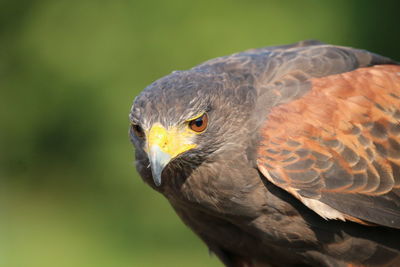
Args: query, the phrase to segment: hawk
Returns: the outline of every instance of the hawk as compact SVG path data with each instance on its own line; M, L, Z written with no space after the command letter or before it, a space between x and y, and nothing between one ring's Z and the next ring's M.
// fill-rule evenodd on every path
M325 44L315 41L303 41L296 44L255 49L210 60L186 71L175 71L151 84L136 97L130 113L130 136L135 148L137 169L144 181L157 191L165 196L181 219L205 242L210 250L227 266L400 266L400 66L394 60L363 50Z

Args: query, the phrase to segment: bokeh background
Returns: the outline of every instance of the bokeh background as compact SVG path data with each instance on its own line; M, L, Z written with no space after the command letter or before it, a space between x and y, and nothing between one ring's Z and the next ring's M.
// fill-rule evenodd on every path
M209 256L206 247L179 220L165 199L151 190L140 180L133 166L133 150L128 140L128 114L133 98L148 84L173 70L186 69L208 59L251 48L295 42L304 39L318 39L325 42L364 48L400 60L399 1L336 0L332 1L280 1L276 0L222 1L164 1L18 0L0 0L0 266L10 267L163 266L221 266L217 259Z

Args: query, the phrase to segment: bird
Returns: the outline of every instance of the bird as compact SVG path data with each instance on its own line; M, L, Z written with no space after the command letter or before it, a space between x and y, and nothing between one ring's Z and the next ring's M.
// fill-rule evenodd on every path
M212 59L186 70L176 71L151 83L134 100L129 114L130 126L129 135L135 151L136 169L146 184L165 197L182 221L206 244L211 253L217 256L224 265L229 267L292 266L400 266L400 65L394 60L365 50L327 44L314 40L307 40L292 44L254 49Z

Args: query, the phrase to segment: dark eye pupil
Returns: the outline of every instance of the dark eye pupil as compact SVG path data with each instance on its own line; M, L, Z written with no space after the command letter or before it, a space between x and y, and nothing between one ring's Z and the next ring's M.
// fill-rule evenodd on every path
M136 136L141 137L145 136L144 135L143 129L138 125L133 125L133 127L132 127L134 132Z
M198 133L199 133L203 132L206 128L208 123L208 117L206 113L203 114L203 115L195 119L189 121L188 125L190 129Z
M199 118L195 120L195 124L197 127L201 127L203 124L203 119L201 118Z

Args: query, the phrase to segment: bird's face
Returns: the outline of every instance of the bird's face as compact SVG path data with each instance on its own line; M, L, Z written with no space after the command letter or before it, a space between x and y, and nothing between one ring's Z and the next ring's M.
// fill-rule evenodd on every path
M143 139L141 147L147 154L152 172L154 182L158 187L161 183L161 174L166 165L172 160L184 153L192 150L199 146L197 135L203 134L206 130L208 125L208 115L205 111L194 117L184 120L177 124L166 126L158 122L156 122L145 128L137 124L132 124L132 131L136 138Z
M232 110L232 99L227 95L221 95L221 78L199 76L189 72L179 72L165 77L146 88L135 100L130 114L131 124L131 139L138 151L147 155L152 173L154 183L158 186L162 183L162 172L165 167L173 162L184 163L193 167L210 157L213 152L221 148L229 140L229 136L238 131L245 112L240 112L240 105L235 104ZM246 99L240 99L240 103Z

